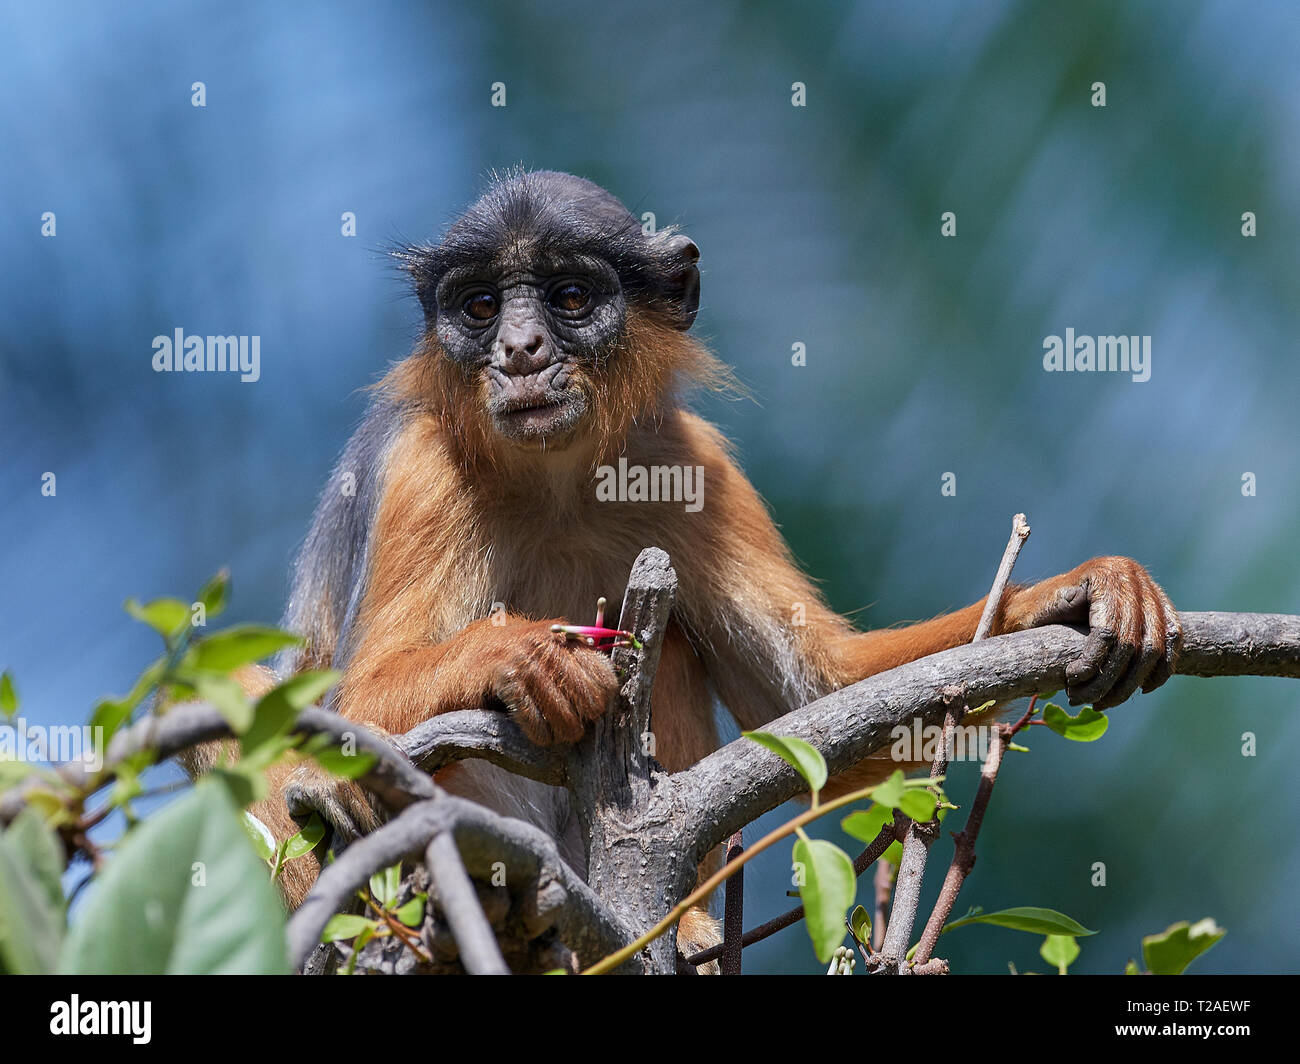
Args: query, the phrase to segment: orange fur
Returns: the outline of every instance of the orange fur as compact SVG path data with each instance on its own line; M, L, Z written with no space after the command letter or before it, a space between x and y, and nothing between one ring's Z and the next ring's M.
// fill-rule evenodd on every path
M504 703L537 742L570 741L607 705L617 685L606 657L589 648L560 644L547 630L552 619L586 623L599 596L619 604L630 568L643 547L665 549L678 573L679 596L653 693L652 720L657 758L670 771L682 770L715 748L714 693L743 727L753 728L855 680L971 640L983 603L906 628L860 633L833 611L796 565L760 497L735 463L719 430L680 407L679 391L693 382L726 387L730 375L701 344L633 306L620 344L595 366L572 366L573 377L590 402L585 424L562 440L522 447L496 436L486 410L484 382L446 359L431 336L376 387L403 412L400 430L388 453L378 509L372 523L366 590L356 622L357 635L339 690L339 711L397 734L440 712ZM581 841L551 790L474 761L443 771L442 783L510 814L541 820L563 840L567 857L581 868ZM994 632L1027 627L1053 615L1068 587L1104 577L1148 602L1161 594L1138 567L1122 559L1104 559L1042 584L1009 591ZM599 502L592 484L596 468L623 458L632 466L703 467L703 509L687 513L681 502ZM884 777L898 765L873 758L837 782L841 788ZM694 916L684 933L685 948L705 946L716 930L707 918ZM324 664L332 648L313 647L311 663ZM494 603L505 603L506 612L490 619Z

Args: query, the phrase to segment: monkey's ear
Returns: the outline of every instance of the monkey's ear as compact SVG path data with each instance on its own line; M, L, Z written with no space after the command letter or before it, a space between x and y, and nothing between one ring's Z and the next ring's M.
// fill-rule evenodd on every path
M671 304L673 325L683 332L691 327L698 312L700 291L700 275L697 265L700 255L697 245L689 238L680 234L672 234L665 238L660 252L661 256L664 293Z

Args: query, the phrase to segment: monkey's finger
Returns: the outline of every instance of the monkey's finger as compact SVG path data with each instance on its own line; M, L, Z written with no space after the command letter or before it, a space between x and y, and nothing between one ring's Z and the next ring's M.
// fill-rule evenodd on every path
M539 667L528 674L526 683L532 703L545 718L556 741L570 743L577 742L585 732L585 724L553 677Z
M1052 604L1045 610L1041 619L1041 623L1078 624L1087 623L1089 615L1089 582L1086 578L1078 584L1061 589Z
M582 647L565 647L557 644L545 649L535 657L535 664L540 674L544 676L548 690L552 691L554 708L560 727L553 722L553 726L565 741L576 742L585 731L586 722L603 714L607 701L594 666L610 670L609 660L604 654Z
M1182 641L1182 629L1179 615L1166 595L1158 589L1160 596L1165 627L1164 646L1164 655L1143 686L1143 692L1149 692L1159 687L1173 675Z
M1083 685L1073 688L1067 687L1067 693L1070 703L1076 705L1090 703L1095 704L1111 689L1134 655L1137 648L1127 641L1117 641L1112 651L1094 678Z
M555 740L548 720L527 696L520 694L515 696L509 707L510 714L523 731L530 742L543 747L554 745Z
M588 652L575 652L570 655L570 669L565 679L571 685L568 690L574 707L586 721L594 720L604 715L610 708L619 686L618 677L610 659L604 653Z
M530 741L539 746L553 745L555 741L550 725L545 716L533 702L530 694L519 678L517 670L513 667L501 670L493 684L494 695L503 704Z
M1105 579L1090 580L1089 623L1091 631L1081 655L1089 666L1096 665L1098 669L1092 678L1066 689L1073 704L1091 702L1104 696L1123 672L1138 647L1141 637L1140 587L1130 579L1108 572ZM1104 660L1098 652L1099 644L1106 644ZM1093 643L1093 634L1100 632L1097 643ZM1071 675L1067 668L1067 685Z
M1094 627L1090 632L1078 657L1068 665L1066 671L1067 693L1092 681L1100 672L1105 662L1110 655L1117 639L1116 633L1110 629ZM1069 700L1074 701L1072 693Z
M1123 616L1118 607L1120 596L1112 586L1103 590L1095 588L1089 611L1090 633L1080 657L1084 667L1075 670L1072 684L1071 669L1067 667L1067 696L1072 704L1088 703L1104 696L1127 665L1134 652L1140 634L1134 616Z
M1129 665L1109 692L1093 705L1099 710L1108 709L1120 704L1132 696L1163 658L1165 621L1160 601L1153 585L1147 584L1141 591L1143 607L1141 613L1142 631L1140 644Z
M307 766L302 766L285 786L284 799L290 815L296 822L305 823L314 812L329 826L334 836L328 846L335 847L352 843L364 834L362 822L371 822L373 815L354 815L353 809L365 803L364 793L349 781L322 778Z
M1094 708L1101 710L1112 708L1126 701L1135 694L1161 660L1161 651L1159 645L1152 641L1145 640L1133 655L1130 664L1106 695L1094 701Z

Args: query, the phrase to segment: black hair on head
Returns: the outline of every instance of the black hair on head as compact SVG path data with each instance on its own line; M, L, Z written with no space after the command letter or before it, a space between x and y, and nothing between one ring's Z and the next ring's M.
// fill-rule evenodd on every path
M665 290L664 241L645 237L638 220L617 197L590 181L564 172L515 169L503 174L492 173L488 188L448 230L437 244L402 246L393 252L404 270L410 274L426 313L435 307L437 285L447 270L455 266L476 265L487 267L507 249L527 245L540 255L568 256L586 254L604 259L616 272L628 298L652 301Z

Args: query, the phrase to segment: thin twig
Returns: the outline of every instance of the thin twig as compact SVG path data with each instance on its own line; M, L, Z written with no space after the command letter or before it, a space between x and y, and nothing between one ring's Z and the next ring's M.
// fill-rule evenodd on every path
M726 882L724 897L724 937L721 945L720 970L721 975L742 975L743 925L744 873L742 868ZM737 860L744 851L742 833L738 831L729 839L725 861L730 862Z
M975 845L1001 767L1003 755L1012 737L1030 723L1037 700L1036 696L1021 719L1013 725L1003 723L996 725L988 754L982 767L979 785L963 830L955 836L955 849L938 898L925 927L913 958L913 963L919 966L927 963L949 917L961 888L975 864Z
M509 970L501 954L494 932L483 911L472 883L466 871L454 838L450 833L444 831L434 835L426 850L426 865L438 895L439 902L457 945L462 963L470 974L509 974Z
M875 909L872 933L872 951L878 954L882 948L885 929L887 925L889 907L896 870L891 862L881 860L877 865L873 878ZM885 825L890 828L892 837L892 825Z
M1032 532L1023 513L1017 513L1013 518L1012 533L1000 563L972 642L988 637L998 614L1011 573L1023 545Z
M377 918L383 920L392 935L400 940L423 964L434 964L434 959L421 946L416 935L412 930L401 923L393 913L383 908L376 903L371 895L367 892L365 899L366 905L375 913Z
M800 905L744 933L742 940L742 948L746 948L802 920L805 915L804 907ZM881 857L895 839L893 823L885 823L876 837L854 861L855 875L859 877ZM698 966L722 956L723 946L719 945L700 952L686 959L687 964Z
M901 970L904 956L914 927L929 850L937 834L937 818L926 824L909 823L903 838L903 850L894 887L894 902L881 948L882 970L892 972ZM989 634L999 613L1012 569L1030 530L1023 513L1013 516L1012 530L972 641L980 641ZM948 762L948 747L957 724L967 708L958 690L945 692L946 709L941 741L931 767L931 779L938 779L946 774Z

